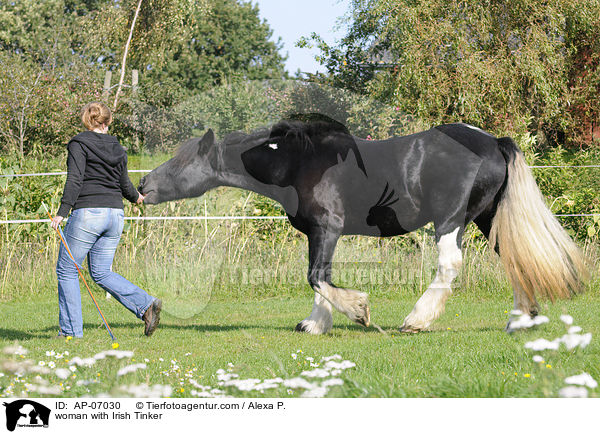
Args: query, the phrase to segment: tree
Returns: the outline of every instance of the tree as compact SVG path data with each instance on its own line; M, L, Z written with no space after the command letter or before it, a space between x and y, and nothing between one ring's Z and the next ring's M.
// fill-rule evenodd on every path
M136 131L124 120L132 114L134 100L163 111L215 86L245 79L256 80L285 77L282 55L278 52L282 44L269 41L271 31L267 23L260 20L257 7L239 0L142 0L49 0L42 2L31 0L8 1L0 0L0 134L0 148L25 154L35 148L59 150L71 134L79 130L78 109L86 102L100 97L102 79L106 71L121 71L125 44L133 27L127 60L128 69L140 69L140 90L135 96L124 87L112 132L122 138L131 137ZM140 6L136 25L132 26L138 5ZM161 145L169 145L161 139Z
M174 77L188 95L237 79L252 80L285 78L284 59L279 52L282 46L280 42L275 43L269 40L273 33L267 23L260 20L257 6L235 0L209 0L207 9L195 8L191 16L187 19L184 33L173 40L161 66L149 65L150 69L147 73L158 83Z
M331 83L371 94L430 125L443 122L462 121L483 127L498 134L517 134L536 133L549 143L576 143L582 136L581 127L600 118L600 5L597 0L514 0L510 2L494 0L458 1L426 0L354 0L352 4L352 19L346 36L337 47L328 46L316 34L313 38L322 48L322 62L328 69Z

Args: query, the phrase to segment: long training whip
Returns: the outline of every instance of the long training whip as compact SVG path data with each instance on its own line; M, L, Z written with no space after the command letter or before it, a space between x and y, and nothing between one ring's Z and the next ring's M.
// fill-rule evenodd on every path
M89 287L79 266L75 260L69 248L61 228L60 224L56 230L61 240L76 268L87 289L88 293L92 299L95 306L113 342L116 340L109 325L106 320L98 304ZM42 204L47 213L51 221L52 217L49 210L43 201Z

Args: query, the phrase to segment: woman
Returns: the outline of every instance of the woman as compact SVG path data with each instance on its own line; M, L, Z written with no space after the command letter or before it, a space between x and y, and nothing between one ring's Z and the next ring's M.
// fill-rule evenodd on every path
M122 233L124 220L123 197L133 203L142 204L143 197L132 184L127 174L127 154L116 138L107 134L108 128L112 121L110 109L103 103L91 102L82 109L81 119L87 130L73 137L68 145L67 176L60 208L50 224L57 229L64 218L72 211L64 230L65 239L76 262L79 266L87 256L90 274L93 280L145 323L145 334L150 337L158 325L162 301L153 297L112 270L113 258ZM77 270L65 248L61 244L57 264L60 336L83 337L83 326L79 280Z

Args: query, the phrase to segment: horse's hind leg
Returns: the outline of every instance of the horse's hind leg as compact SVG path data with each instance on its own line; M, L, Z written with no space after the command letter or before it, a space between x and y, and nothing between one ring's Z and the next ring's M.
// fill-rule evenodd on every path
M425 329L437 318L443 313L446 301L452 292L451 287L452 282L457 275L462 263L462 254L460 248L464 227L457 227L452 231L440 236L437 243L438 249L438 266L436 275L433 281L417 302L410 314L406 317L400 331L410 333L415 333Z
M525 314L528 314L532 317L538 316L539 306L535 297L531 300L518 283L513 283L513 289L514 309L520 311ZM476 218L474 222L485 236L489 239L489 235L491 228L493 216L495 212L495 206L491 209L485 211ZM506 327L506 330L510 330L510 324L511 320L509 320ZM494 249L498 252L497 246L494 246Z

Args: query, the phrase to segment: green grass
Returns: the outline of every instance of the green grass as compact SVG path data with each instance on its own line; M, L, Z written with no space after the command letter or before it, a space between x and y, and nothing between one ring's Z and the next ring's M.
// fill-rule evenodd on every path
M556 397L565 377L587 372L600 381L599 346L594 337L589 347L572 352L564 350L544 355L551 368L535 364L523 343L541 337L552 339L566 332L558 316L567 311L585 331L599 335L598 313L600 308L599 249L596 237L584 244L595 273L586 294L570 301L542 307L552 321L534 330L508 335L503 331L513 300L504 271L478 232L470 227L463 238L463 266L444 315L433 324L431 331L412 336L398 334L397 328L432 279L437 262L437 252L430 226L402 237L380 239L365 237L343 237L337 245L333 275L335 284L360 289L371 295L372 320L389 332L384 336L372 328L364 329L335 313L333 331L326 336L310 336L293 332L294 326L311 312L312 292L306 283L307 239L285 222L199 221L189 222L128 222L115 258L114 270L165 301L160 330L150 339L143 337L143 324L114 300L104 300L103 291L91 286L123 350L134 350L133 360L102 360L90 368L78 368L75 378L62 379L44 374L50 385L61 384L63 397L109 393L120 396L119 384L165 384L173 387L173 397L192 396L192 380L207 386L218 386L215 372L232 364L241 378L294 378L309 367L305 357L319 358L338 354L357 365L341 374L345 385L332 388L328 396L361 397ZM17 342L30 351L24 358L65 368L66 360L46 356L46 351L69 352L69 357L89 357L110 347L110 341L87 294L83 288L85 339L68 341L49 339L58 333L55 266L59 243L47 226L26 225L2 229L0 236L0 347ZM235 189L217 189L202 197L137 209L127 205L127 215L271 215L279 210L255 194ZM7 374L0 377L0 395L21 396L26 383L35 384L35 373L19 378L9 375L6 362L24 360L12 354L0 354L0 366ZM289 395L287 388L280 387L261 394L227 389L226 393L237 396L300 396L301 390ZM131 157L130 169L154 167L168 156ZM117 368L148 359L147 369L116 379ZM59 183L43 191L45 199L49 190L58 198L62 187ZM86 386L76 382L97 380ZM181 369L174 371L171 360Z
M143 337L143 324L115 301L100 299L101 306L122 349L134 351L133 361L100 361L91 368L79 368L73 379L50 381L64 387L63 397L115 391L118 383L169 384L175 397L189 397L193 388L185 374L203 385L217 386L216 371L232 364L241 378L292 378L309 368L304 357L313 357L317 362L321 357L338 354L357 365L341 374L345 384L333 388L328 396L357 397L533 397L556 396L566 376L587 372L600 380L600 345L596 338L600 332L600 325L597 320L600 302L597 292L543 307L542 313L550 317L551 322L536 329L509 335L503 331L511 305L509 294L480 297L458 293L449 300L445 314L433 324L431 331L415 335L404 335L395 331L416 300L416 296L408 294L371 299L372 319L386 331L387 335L355 325L339 314L334 314L334 327L331 333L323 336L311 336L293 332L294 325L309 313L312 302L308 288L305 297L243 300L213 300L195 317L183 321L169 314L167 305L159 328L152 338ZM57 333L57 308L55 298L47 295L5 302L0 307L0 344L4 346L17 342L30 351L26 357L34 361L55 362L58 368L67 366L65 359L56 360L45 355L46 351L69 352L69 357L89 357L110 347L110 339L86 293L82 294L84 306L84 338L69 341L49 339ZM532 362L532 352L524 349L524 342L542 337L550 339L561 336L566 329L557 316L567 312L574 317L575 323L594 336L591 344L585 349L544 353L546 362L551 368ZM138 363L148 359L147 369L115 379L116 368L129 363ZM18 395L25 386L7 374L0 378L0 394L5 395L11 382L13 392ZM227 391L237 396L290 396L284 387L264 393ZM87 386L76 386L77 380L94 380L100 381ZM172 360L181 370L172 370ZM25 381L33 382L31 373ZM9 359L19 356L3 355Z

